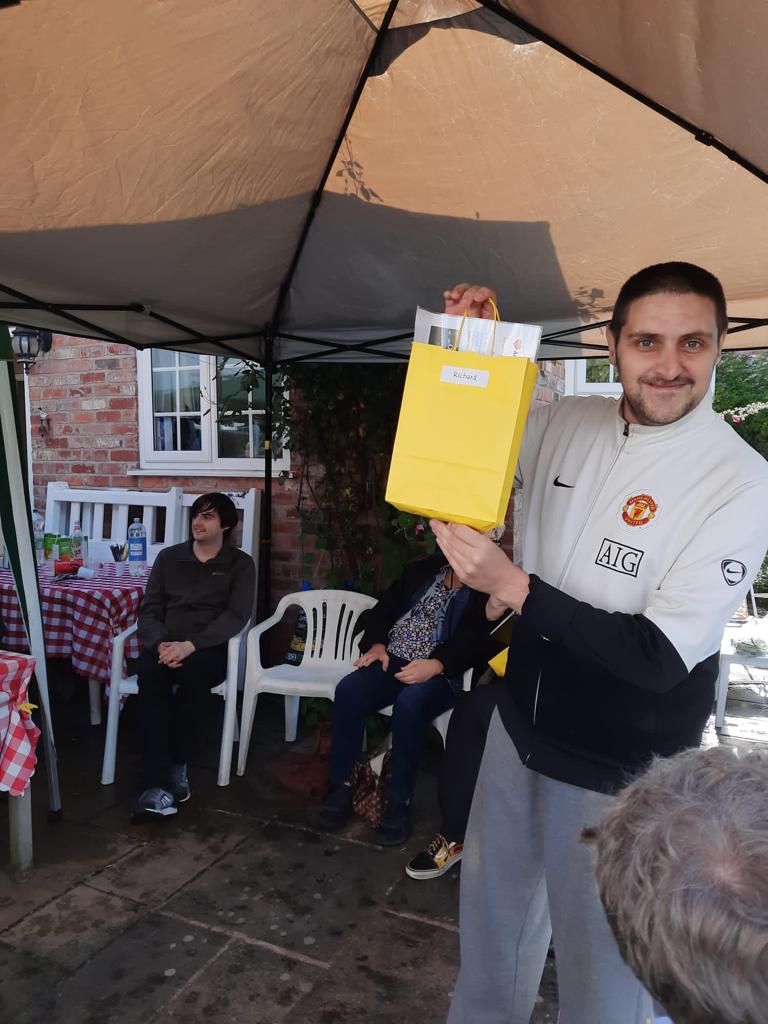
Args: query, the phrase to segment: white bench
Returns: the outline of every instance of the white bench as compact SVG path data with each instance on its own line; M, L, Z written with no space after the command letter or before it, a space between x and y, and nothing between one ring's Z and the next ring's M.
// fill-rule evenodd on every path
M147 531L147 561L151 566L161 548L189 539L189 510L199 494L186 492L176 486L165 492L126 489L73 488L62 482L48 483L45 516L45 532L69 536L75 523L79 523L83 535L89 537L89 553L98 560L111 560L110 544L125 544L132 517L130 511L140 509L139 516ZM259 505L260 492L253 488L242 492L227 492L242 515L240 547L255 557L258 551Z
M70 535L74 524L79 522L83 536L89 537L89 556L102 561L112 561L110 545L125 543L130 520L138 514L147 531L147 562L151 566L161 548L186 540L189 536L189 509L199 495L185 493L178 486L162 492L133 489L74 488L63 482L48 483L45 515L45 532ZM252 488L243 492L227 492L242 515L240 546L252 556L258 567L261 491ZM89 680L91 724L101 724L102 684L95 680Z
M167 493L127 489L73 488L61 482L48 483L45 516L45 532L69 536L75 523L79 523L83 536L89 537L89 555L105 562L112 559L110 544L125 544L131 520L130 509L141 509L140 517L147 531L147 561L151 566L161 548L180 542L181 518L183 494L180 488L171 488Z

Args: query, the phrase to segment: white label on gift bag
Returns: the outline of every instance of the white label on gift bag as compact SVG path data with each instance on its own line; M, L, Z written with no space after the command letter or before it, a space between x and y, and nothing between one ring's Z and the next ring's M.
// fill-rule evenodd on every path
M486 370L458 367L456 366L445 365L442 369L441 374L441 382L484 388L487 388L489 383L490 371Z

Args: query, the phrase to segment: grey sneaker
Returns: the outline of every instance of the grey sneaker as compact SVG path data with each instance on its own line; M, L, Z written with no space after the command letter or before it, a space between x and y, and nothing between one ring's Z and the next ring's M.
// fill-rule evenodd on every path
M191 795L191 792L188 780L186 763L178 765L172 765L171 770L171 777L172 791L175 803L178 804L188 801Z
M134 817L141 817L148 815L169 816L177 813L174 796L171 792L159 787L154 787L144 791L138 799Z

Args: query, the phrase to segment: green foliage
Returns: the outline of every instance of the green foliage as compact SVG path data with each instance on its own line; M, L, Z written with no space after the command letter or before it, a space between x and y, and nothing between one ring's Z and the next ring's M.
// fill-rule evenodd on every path
M750 353L725 353L717 369L715 393L713 405L718 412L741 408L755 402L768 401L768 353L754 352ZM762 410L736 422L725 418L742 438L765 458L768 458L768 410ZM768 592L768 555L753 583L756 592Z
M768 400L768 353L733 353L725 352L717 368L715 392L713 407L718 412L744 406L752 402Z
M375 593L399 574L406 560L435 550L432 535L416 517L397 512L384 502L384 493L405 375L404 364L296 364L289 369L288 384L294 397L288 421L291 450L301 462L298 471L300 486L298 506L301 519L302 575L316 586L339 587L349 584L360 592Z
M768 400L768 353L725 353L717 369L715 394L713 406L717 412L743 407L752 403ZM728 418L727 420L744 440L764 457L768 459L768 410L763 410L735 422Z
M767 555L754 581L754 589L756 593L768 593L768 555Z
M301 697L300 708L301 716L305 724L310 727L316 726L321 719L330 719L332 710L332 701L326 698L312 697Z

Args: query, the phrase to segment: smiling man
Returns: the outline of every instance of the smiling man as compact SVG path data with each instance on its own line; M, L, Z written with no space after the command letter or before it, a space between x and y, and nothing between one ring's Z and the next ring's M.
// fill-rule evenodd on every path
M489 595L489 618L515 613L504 693L491 723L472 808L463 858L461 900L461 969L449 1017L450 1024L529 1024L550 939L554 933L561 1019L569 1024L647 1024L653 1015L650 998L622 961L597 898L591 850L578 841L583 827L599 821L610 797L653 758L698 745L713 702L723 626L743 599L766 551L767 463L712 411L708 391L728 321L721 284L709 272L687 263L666 263L641 270L621 288L608 333L610 360L619 367L623 400L570 398L530 414L517 477L523 488L522 565L514 565L489 538L464 526L433 523L438 542L462 581ZM491 289L461 285L446 293L446 312L491 316Z

